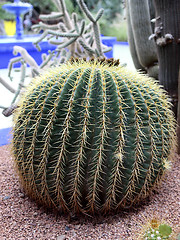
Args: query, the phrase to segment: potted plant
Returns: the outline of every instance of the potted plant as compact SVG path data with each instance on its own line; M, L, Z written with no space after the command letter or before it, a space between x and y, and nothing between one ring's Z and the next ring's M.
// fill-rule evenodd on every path
M16 26L15 17L14 15L9 13L5 11L2 7L5 3L7 4L9 2L3 2L1 3L0 4L0 34L3 35L13 36L15 34L16 30Z

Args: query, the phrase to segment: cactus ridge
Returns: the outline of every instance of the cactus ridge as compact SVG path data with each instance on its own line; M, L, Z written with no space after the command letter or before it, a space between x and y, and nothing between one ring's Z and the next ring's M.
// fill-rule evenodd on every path
M70 62L49 70L47 73L33 80L19 103L14 119L14 127L13 148L16 165L24 188L32 198L49 207L53 207L61 211L85 212L94 213L115 210L130 206L148 195L153 186L157 184L165 170L165 162L170 160L170 156L175 144L175 121L168 98L160 86L150 78L136 73L129 72L126 68L119 66L110 66L94 61L88 62L80 59L80 61Z

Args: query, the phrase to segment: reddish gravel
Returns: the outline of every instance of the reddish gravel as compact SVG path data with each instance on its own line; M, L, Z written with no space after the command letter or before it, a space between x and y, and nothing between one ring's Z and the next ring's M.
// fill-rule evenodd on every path
M180 160L177 158L172 167L172 171L168 173L165 180L163 180L162 184L157 190L152 193L151 197L144 202L141 206L119 214L103 217L89 218L80 216L76 219L69 220L68 216L61 216L45 211L42 207L38 207L35 202L32 202L24 193L19 184L17 175L14 172L12 159L7 145L0 147L0 231L0 240L47 240L51 240L55 239L59 240L70 239L74 240L87 239L103 239L113 240L117 239L126 240L137 240L137 235L141 230L141 224L145 224L146 221L156 215L161 219L169 223L176 233L180 230L179 226L180 218Z

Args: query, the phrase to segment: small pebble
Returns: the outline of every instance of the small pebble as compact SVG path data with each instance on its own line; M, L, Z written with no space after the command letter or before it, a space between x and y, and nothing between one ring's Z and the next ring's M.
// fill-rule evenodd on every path
M69 231L71 229L67 226L65 226L65 231Z
M6 196L2 199L5 200L11 199L10 198L10 196Z
M21 193L19 194L20 198L25 198L25 194L23 193Z
M57 240L65 240L66 238L66 236L65 235L61 235L57 237Z
M79 224L74 226L75 229L78 229L82 226Z

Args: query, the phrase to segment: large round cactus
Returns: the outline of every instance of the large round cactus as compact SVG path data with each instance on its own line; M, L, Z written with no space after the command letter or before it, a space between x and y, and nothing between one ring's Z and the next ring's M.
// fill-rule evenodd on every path
M147 195L160 179L166 167L174 142L174 119L170 104L166 95L160 86L151 79L137 73L133 73L120 66L109 66L103 62L94 61L88 62L82 60L74 63L70 62L50 70L45 74L35 79L27 89L19 104L14 120L13 148L15 160L23 186L28 194L34 199L48 207L53 207L65 211L93 213L119 209L130 206Z

